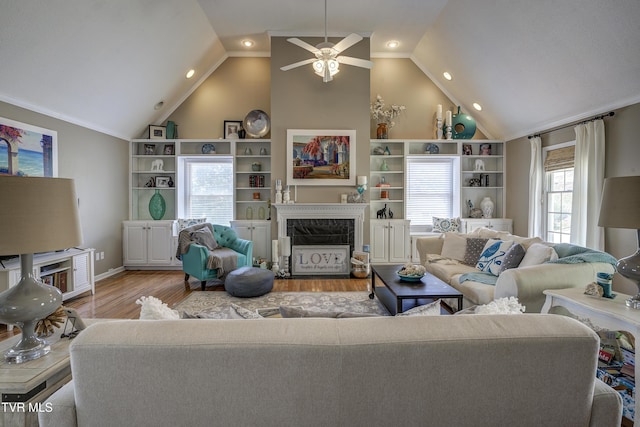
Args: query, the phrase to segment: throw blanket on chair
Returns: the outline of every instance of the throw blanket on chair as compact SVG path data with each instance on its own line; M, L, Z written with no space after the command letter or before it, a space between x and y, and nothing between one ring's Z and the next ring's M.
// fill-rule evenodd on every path
M216 269L218 278L221 278L229 272L237 269L237 253L233 250L229 248L218 246L214 239L215 245L205 245L209 251L206 268L211 270ZM213 227L208 223L202 223L185 228L179 232L176 258L181 259L183 254L187 252L191 243L202 244L202 242L195 241L192 237L192 233L207 227L213 236Z

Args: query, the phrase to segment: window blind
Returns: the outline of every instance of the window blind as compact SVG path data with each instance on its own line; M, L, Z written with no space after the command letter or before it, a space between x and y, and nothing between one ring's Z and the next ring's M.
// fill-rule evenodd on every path
M554 171L562 169L570 168L574 168L575 148L575 144L567 147L556 149L549 149L547 152L544 163L544 168L546 172Z
M454 164L452 158L428 158L424 156L407 156L406 179L405 191L406 197L406 218L410 220L412 225L432 225L432 217L452 217L454 198Z
M234 188L233 175L233 157L217 157L209 159L186 159L184 172L185 194L185 211L188 218L202 218L206 217L208 222L216 224L229 225L233 217Z

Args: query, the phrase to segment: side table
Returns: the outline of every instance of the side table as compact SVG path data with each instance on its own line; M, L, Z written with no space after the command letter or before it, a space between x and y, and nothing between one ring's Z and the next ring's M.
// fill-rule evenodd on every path
M61 338L62 329L56 329L53 335L46 338L51 346L51 351L43 357L20 364L9 364L4 361L2 354L21 339L19 335L0 342L0 427L27 427L38 426L38 412L45 412L52 409L43 402L71 379L71 373L69 347L73 340L68 338ZM99 320L95 319L84 319L85 324L90 325Z
M618 293L615 299L599 298L585 295L583 288L568 288L564 289L545 290L546 300L541 312L549 313L553 307L563 307L575 316L588 319L596 326L611 330L622 330L633 334L636 343L640 343L640 310L630 308L626 306L625 301L631 296ZM636 396L635 409L636 419L633 424L640 427L640 396ZM634 369L636 379L640 379L640 367L637 362Z

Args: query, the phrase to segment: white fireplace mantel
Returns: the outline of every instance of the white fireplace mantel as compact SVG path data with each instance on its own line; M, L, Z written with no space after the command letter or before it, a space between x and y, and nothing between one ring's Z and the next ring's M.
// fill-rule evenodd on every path
M283 237L287 235L287 219L354 219L354 247L357 250L362 250L363 242L363 233L366 208L369 204L359 203L293 203L291 204L272 204L276 208L277 216L276 216L278 227L278 237Z

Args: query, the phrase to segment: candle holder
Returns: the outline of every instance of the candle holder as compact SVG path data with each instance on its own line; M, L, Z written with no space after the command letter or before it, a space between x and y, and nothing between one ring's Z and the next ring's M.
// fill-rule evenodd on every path
M442 126L443 128L443 122L442 118L437 118L436 121L436 139L440 139L439 140L443 139L443 131Z
M452 140L452 127L453 126L449 125L445 127L445 130L446 140Z

